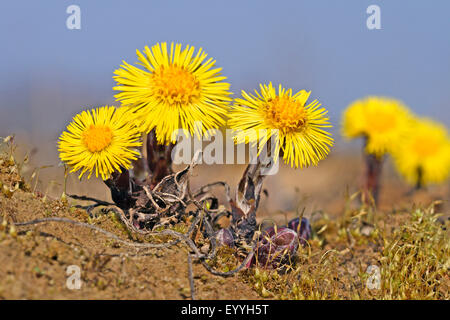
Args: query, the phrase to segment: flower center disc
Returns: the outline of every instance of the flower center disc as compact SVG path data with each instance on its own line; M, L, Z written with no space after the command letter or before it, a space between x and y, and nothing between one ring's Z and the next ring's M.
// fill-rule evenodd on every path
M91 124L89 128L85 130L82 134L82 140L90 152L97 152L101 151L110 145L113 137L112 131L109 127L101 125L95 125Z
M416 153L417 154L422 157L430 157L438 153L439 149L439 144L435 140L422 137L418 137L414 140L413 147L413 148Z
M369 124L371 129L375 132L383 133L391 130L394 129L397 123L397 118L393 114L385 112L380 111L376 111L368 115L367 120Z
M286 132L290 132L295 131L301 128L305 125L306 119L306 112L304 106L300 103L289 97L282 97L278 96L268 102L267 105L266 119L271 122L274 127L278 129Z
M200 86L199 82L193 74L182 67L175 65L168 66L162 66L152 73L152 80L155 88L156 94L163 101L169 104L192 104L200 95Z

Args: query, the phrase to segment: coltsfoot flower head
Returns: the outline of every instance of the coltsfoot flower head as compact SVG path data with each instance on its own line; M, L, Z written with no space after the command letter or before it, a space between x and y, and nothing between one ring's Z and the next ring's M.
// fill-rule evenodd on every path
M276 162L281 150L285 162L296 168L301 168L316 164L327 156L333 143L330 133L323 129L331 127L327 114L327 110L320 108L321 105L316 99L307 105L306 103L311 93L303 90L292 95L292 89L285 90L280 84L277 92L270 82L268 85L260 85L260 92L255 90L255 95L242 91L242 99L236 99L234 106L230 112L228 125L233 130L236 143L249 143L254 145L259 142L259 152L271 137L276 137L273 156Z
M386 153L391 152L400 146L402 142L408 135L412 127L413 117L409 110L404 104L397 100L389 98L372 96L353 102L344 112L342 122L342 133L344 137L349 138L365 137L367 139L366 144L366 152L370 154L374 154L379 157Z
M152 48L146 47L142 53L137 49L137 56L143 69L130 65L124 61L120 69L116 69L114 78L118 85L112 89L122 91L114 96L121 104L130 109L134 118L138 122L141 131L147 133L154 129L159 143L176 142L175 130L183 129L186 135L195 135L199 138L209 130L214 130L225 123L224 119L230 100L229 84L221 81L227 78L220 74L221 68L213 68L216 62L211 58L205 61L207 54L200 48L194 56L194 47L188 45L183 50L181 44L170 44L170 53L166 43L155 44ZM200 129L196 122L201 123Z
M440 183L446 181L450 175L450 140L446 128L442 125L429 119L420 119L415 121L414 128L409 137L393 154L394 160L396 167L409 183L419 185L417 186L426 185L432 183Z
M129 115L126 109L106 106L100 108L84 111L76 115L61 135L58 143L59 147L60 159L72 168L71 173L80 170L79 179L87 172L89 179L94 171L97 178L100 174L103 180L107 180L113 171L121 172L122 168L127 169L131 168L131 161L136 160L140 153L134 149L142 145L140 138L140 133L136 127L129 121Z

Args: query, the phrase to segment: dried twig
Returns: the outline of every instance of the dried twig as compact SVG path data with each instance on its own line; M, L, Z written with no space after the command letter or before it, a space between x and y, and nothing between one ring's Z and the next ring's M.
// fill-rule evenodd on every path
M19 227L23 226L32 225L51 222L60 222L67 223L91 229L101 233L108 237L109 237L123 244L131 247L142 248L166 248L180 242L176 240L172 242L166 243L157 244L145 243L139 243L127 241L120 238L114 234L110 232L96 226L89 224L69 219L60 217L52 217L50 218L46 218L31 220L32 221L20 222L14 223L14 225ZM162 232L157 235L166 235Z
M247 265L253 257L255 251L254 247L251 251L243 261L238 267L230 271L226 272L221 272L213 269L206 261L202 260L201 262L204 267L211 273L219 276L226 277L234 275L245 267L247 266Z
M231 199L230 193L231 194L229 185L225 182L221 181L217 181L203 186L196 191L193 196L195 198L199 197L199 196L204 194L209 191L211 187L218 185L222 185L223 186L225 190L225 194L227 202L229 202Z
M86 196L81 196L69 194L66 195L69 197L77 200L90 201L95 202L96 204L96 206L110 206L115 204L108 202L94 198Z

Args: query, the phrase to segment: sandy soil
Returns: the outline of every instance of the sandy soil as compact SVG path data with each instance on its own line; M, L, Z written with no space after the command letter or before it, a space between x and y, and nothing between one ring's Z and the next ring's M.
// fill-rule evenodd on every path
M96 232L68 224L52 223L23 227L11 230L11 222L27 221L44 217L65 217L83 222L88 222L112 232L125 240L142 241L139 237L129 235L111 215L101 214L91 220L85 211L71 207L63 202L44 197L47 188L39 188L39 192L33 193L30 186L6 162L0 166L0 182L10 188L18 184L19 188L11 195L0 192L0 220L9 222L7 226L2 226L0 232L0 298L5 299L188 299L190 295L188 276L187 251L183 245L177 245L167 249L140 251L119 244ZM357 191L361 174L360 158L332 156L318 168L296 171L283 166L278 175L266 178L265 186L268 196L263 198L258 216L260 220L269 219L282 223L296 214L296 209L305 210L305 216L310 217L312 213L320 210L334 219L339 219L344 211L346 189L350 194ZM430 204L434 199L449 200L449 186L432 187L425 191L408 194L409 189L394 173L388 164L383 175L384 184L379 205L380 214L389 215L399 209L411 208L412 204ZM245 277L237 276L225 279L208 273L201 265L194 263L196 295L200 299L257 299L262 297L252 284L246 283ZM228 166L224 168L200 166L193 179L193 186L216 180L225 180L233 186L238 182L243 167ZM342 256L344 267L340 273L353 269L355 275L378 257L377 246L355 247L351 254ZM95 195L108 201L109 196L100 182L75 184L72 179L68 189L72 193ZM78 265L81 269L82 287L78 290L69 290L66 285L67 277L66 270L69 265ZM332 249L346 251L345 246L337 247L331 244L324 244L322 253ZM439 210L448 215L448 203L443 203ZM61 184L51 187L61 192Z

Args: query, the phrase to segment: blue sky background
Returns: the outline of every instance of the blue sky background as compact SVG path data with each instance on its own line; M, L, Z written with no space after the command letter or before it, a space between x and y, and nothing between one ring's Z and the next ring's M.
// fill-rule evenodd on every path
M296 90L307 89L329 109L332 122L338 128L341 111L353 100L371 94L392 96L402 100L417 113L430 116L449 125L450 89L450 0L421 1L407 0L384 1L346 0L317 0L267 1L263 0L119 1L82 0L6 1L0 3L0 137L12 132L22 132L34 139L54 142L73 115L82 109L114 102L112 73L125 60L131 63L136 61L135 50L162 41L174 41L203 47L210 56L215 58L227 78L236 97L241 89L252 90L261 82L281 83ZM66 25L66 8L73 3L81 7L81 30L67 30ZM372 4L380 5L382 30L368 30L366 26L366 8Z

